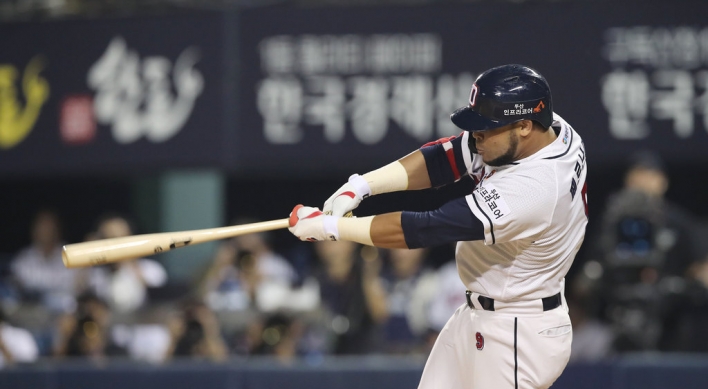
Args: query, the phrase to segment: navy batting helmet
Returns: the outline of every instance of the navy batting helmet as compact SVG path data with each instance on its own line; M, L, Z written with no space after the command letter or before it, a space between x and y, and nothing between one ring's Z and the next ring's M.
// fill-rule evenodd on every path
M457 109L451 116L452 122L461 129L471 131L483 131L493 129L522 120L534 120L546 129L551 126L553 119L552 103L550 87L544 77L536 71L526 66L514 64L500 66L487 70L478 77L472 87L468 106Z

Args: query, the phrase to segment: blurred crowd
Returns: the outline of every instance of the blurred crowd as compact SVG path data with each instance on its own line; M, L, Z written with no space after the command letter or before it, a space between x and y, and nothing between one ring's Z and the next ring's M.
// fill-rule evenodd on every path
M250 234L221 242L213 258L186 289L173 289L165 267L158 260L146 258L84 269L66 269L61 260L62 224L56 213L45 209L37 213L31 228L32 244L0 266L0 367L39 360L81 357L100 363L116 357L162 363L181 356L221 362L233 356L271 355L285 363L301 359L315 364L325 356L369 353L426 355L452 312L465 302L464 287L459 279L450 247L449 257L438 258L435 250L385 250L344 242L304 243L285 253L277 252L269 234ZM600 220L591 221L582 257L576 258L575 271L568 277L566 295L574 328L572 361L598 361L620 353L637 351L708 352L708 260L705 227L685 210L664 198L670 182L662 161L650 153L634 155L626 172L624 187L609 199ZM136 230L128 217L119 214L104 214L85 237L85 241L131 235ZM237 220L235 225L254 221Z
M89 268L69 269L64 267L61 255L61 223L55 213L45 210L37 213L32 225L32 244L18 253L6 264L0 287L0 365L32 362L44 358L84 357L98 363L113 358L127 358L159 363L178 357L190 357L221 362L232 356L271 355L286 363L300 357L315 363L326 355L381 353L426 355L451 313L464 302L464 287L457 276L454 260L434 270L426 265L430 258L427 250L383 250L347 242L324 242L300 245L287 256L275 252L268 234L250 234L221 242L212 260L186 289L171 289L167 271L159 261L145 258ZM106 214L97 221L95 230L87 234L85 240L113 238L134 234L130 219L118 214ZM249 223L253 220L237 220L235 224Z

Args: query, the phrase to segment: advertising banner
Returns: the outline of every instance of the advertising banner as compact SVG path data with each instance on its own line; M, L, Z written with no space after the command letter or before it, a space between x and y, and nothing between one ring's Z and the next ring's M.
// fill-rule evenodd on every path
M370 169L402 156L430 140L459 134L448 118L455 109L467 104L473 80L483 71L499 64L522 63L544 73L553 90L554 110L570 122L583 137L591 164L620 164L632 151L653 149L671 163L708 163L708 28L706 1L679 7L668 4L620 4L567 2L523 4L460 4L395 7L263 7L234 12L203 12L155 17L1 24L0 46L0 176L102 173L136 174L155 169L213 167L226 171L278 175L299 174L323 176Z
M708 24L704 17L708 12L708 3L700 2L681 8L668 4L562 3L448 5L444 6L305 9L254 9L241 14L240 31L241 40L239 152L241 166L305 174L334 170L363 171L402 156L427 141L460 133L448 119L452 111L467 104L473 80L483 71L499 64L520 63L536 68L548 79L554 94L554 110L571 123L584 139L591 162L609 164L619 163L635 150L653 149L671 162L708 162Z
M222 15L214 12L171 17L5 24L0 27L0 132L0 174L8 175L101 172L129 172L169 166L206 166L219 164L219 153L214 150L222 144L222 78L223 72Z

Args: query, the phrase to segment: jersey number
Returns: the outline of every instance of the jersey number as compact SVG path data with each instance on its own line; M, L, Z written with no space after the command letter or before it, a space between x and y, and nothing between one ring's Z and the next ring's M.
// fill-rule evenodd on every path
M583 203L585 211L586 217L588 217L589 213L588 209L587 190L587 184L585 181L581 190L581 196ZM570 190L571 196L573 200L577 190L577 183L574 178L573 180L572 178L571 186Z

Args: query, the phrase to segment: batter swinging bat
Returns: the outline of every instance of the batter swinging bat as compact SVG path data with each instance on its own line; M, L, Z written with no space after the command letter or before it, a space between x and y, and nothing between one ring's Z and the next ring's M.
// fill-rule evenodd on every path
M62 254L64 266L70 268L99 265L146 256L186 246L253 233L263 232L278 229L287 228L289 224L289 218L241 225L197 230L138 235L65 245Z

